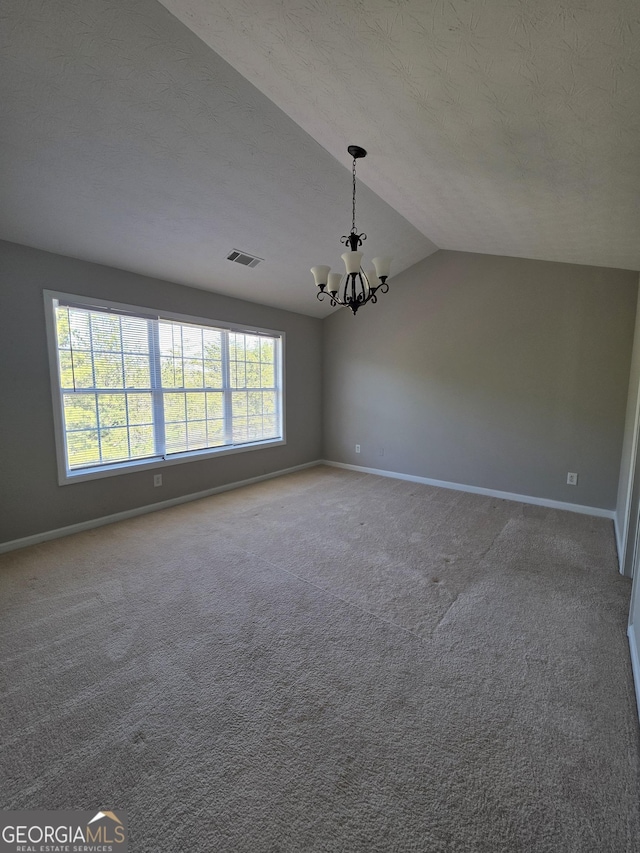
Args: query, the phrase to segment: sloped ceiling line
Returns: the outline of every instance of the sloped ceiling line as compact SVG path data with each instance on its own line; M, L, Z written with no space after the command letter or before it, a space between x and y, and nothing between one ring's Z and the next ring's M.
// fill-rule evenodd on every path
M356 4L345 0L220 0L162 0L163 4L337 158L347 137L375 152L375 168L363 180L439 247L633 269L639 269L640 123L640 8L634 0L571 3L546 0L486 0L480 4L459 0L362 0Z
M0 238L320 317L332 310L316 300L309 267L322 261L340 269L340 236L349 229L351 192L347 144L360 144L370 152L358 171L358 226L367 233L366 256L393 254L393 276L441 248L640 270L640 8L635 0L580 0L579 4L549 0L259 0L55 0L3 0L0 21ZM237 246L266 260L252 270L225 260L232 246Z

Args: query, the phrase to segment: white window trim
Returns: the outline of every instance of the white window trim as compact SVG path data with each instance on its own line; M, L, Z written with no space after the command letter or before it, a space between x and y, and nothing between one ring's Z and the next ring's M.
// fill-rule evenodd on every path
M55 442L59 485L63 485L192 462L222 456L285 445L286 441L285 335L283 331L201 317L106 300L98 297L90 297L56 291L44 290L46 330L52 396ZM107 464L88 470L71 471L67 467L56 332L53 300L66 301L96 309L105 308L170 320L249 334L262 334L280 338L280 356L277 367L281 397L280 413L281 417L282 437L239 445L190 451L168 457L158 457Z

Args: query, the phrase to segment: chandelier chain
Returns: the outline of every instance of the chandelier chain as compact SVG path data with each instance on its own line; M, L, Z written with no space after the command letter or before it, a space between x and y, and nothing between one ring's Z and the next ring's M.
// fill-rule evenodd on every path
M354 156L353 160L352 173L353 184L352 207L352 227L351 232L354 233L356 232L355 220L356 206L356 159Z

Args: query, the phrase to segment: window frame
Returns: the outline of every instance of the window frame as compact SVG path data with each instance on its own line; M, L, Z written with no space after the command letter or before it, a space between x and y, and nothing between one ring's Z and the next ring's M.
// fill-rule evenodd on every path
M263 328L246 324L239 324L169 311L164 311L96 297L92 297L45 289L43 293L45 308L46 333L53 409L54 432L59 485L63 485L159 468L255 450L286 445L286 406L285 373L286 342L284 331ZM140 459L101 464L83 469L69 469L67 461L61 379L59 365L54 302L66 302L88 309L117 311L147 320L177 322L244 334L266 335L280 340L280 346L276 348L276 387L279 391L278 398L278 409L281 437L238 444L173 453L168 456L157 455Z

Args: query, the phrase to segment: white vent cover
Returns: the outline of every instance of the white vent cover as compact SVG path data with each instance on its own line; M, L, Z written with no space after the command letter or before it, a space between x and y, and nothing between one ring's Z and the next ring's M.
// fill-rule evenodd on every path
M251 268L257 266L263 259L235 249L227 256L228 260L238 263Z

